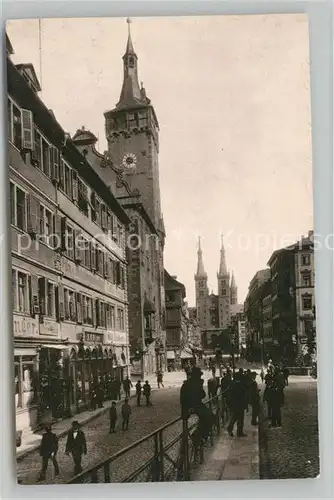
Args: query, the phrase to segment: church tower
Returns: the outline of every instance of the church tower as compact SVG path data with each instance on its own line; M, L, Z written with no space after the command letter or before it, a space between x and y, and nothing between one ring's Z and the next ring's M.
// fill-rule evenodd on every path
M158 159L159 149L159 124L153 107L145 92L143 85L139 86L138 73L138 58L133 45L130 29L130 19L128 19L128 37L126 49L123 59L123 82L119 100L114 109L105 113L105 125L109 159L115 167L121 170L123 178L133 193L140 193L143 205L155 227L163 233L163 225L160 202L159 167Z
M221 236L220 264L219 271L217 274L218 284L218 297L219 319L219 328L224 329L228 328L230 324L231 311L230 304L230 276L227 270L226 261L225 250L223 242L223 236Z
M234 305L238 303L238 301L237 297L238 291L237 286L235 280L234 273L232 272L231 282L230 291L230 301L231 305Z
M203 257L202 252L200 238L198 240L198 250L197 254L198 256L197 271L194 277L195 279L196 304L197 312L197 317L201 328L205 328L207 325L207 321L206 308L207 298L209 294L208 287L208 279L207 274L204 269Z

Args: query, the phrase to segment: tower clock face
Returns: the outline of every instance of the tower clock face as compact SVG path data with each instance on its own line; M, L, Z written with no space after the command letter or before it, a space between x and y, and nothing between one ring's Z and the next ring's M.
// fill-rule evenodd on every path
M137 160L136 155L135 155L132 153L126 153L123 158L122 161L122 167L126 169L133 169L135 168L137 164Z

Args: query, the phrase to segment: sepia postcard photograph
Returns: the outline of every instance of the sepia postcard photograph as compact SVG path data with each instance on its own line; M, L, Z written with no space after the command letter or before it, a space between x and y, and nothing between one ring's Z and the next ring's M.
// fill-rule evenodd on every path
M11 238L11 296L13 323L12 394L17 480L22 485L250 480L316 478L319 474L315 254L320 245L313 224L312 141L308 16L303 14L111 18L73 18L9 20L6 24L7 132Z

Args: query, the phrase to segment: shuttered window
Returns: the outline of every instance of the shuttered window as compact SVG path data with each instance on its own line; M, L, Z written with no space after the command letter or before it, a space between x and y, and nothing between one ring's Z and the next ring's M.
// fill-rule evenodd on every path
M11 213L11 223L23 231L27 231L27 193L17 185L11 182L10 185L10 191Z

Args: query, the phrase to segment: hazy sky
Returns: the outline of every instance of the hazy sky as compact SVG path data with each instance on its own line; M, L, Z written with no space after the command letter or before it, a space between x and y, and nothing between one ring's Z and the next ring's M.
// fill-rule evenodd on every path
M305 15L281 15L156 18L135 18L131 24L132 38L138 58L139 75L155 108L160 125L160 181L163 211L167 235L165 255L165 268L185 284L189 305L194 305L194 276L197 260L197 236L201 235L205 269L209 276L209 287L216 292L220 252L220 232L226 235L226 253L228 269L233 270L239 290L239 302L244 300L251 279L256 271L264 267L273 250L293 241L313 227L310 96L308 43L308 23ZM127 39L126 19L106 18L88 19L55 19L42 21L42 99L54 112L61 125L72 135L83 125L99 136L99 147L102 152L106 149L103 112L114 107L119 98L123 72L122 61ZM32 62L40 76L38 20L9 21L7 29L15 52L13 62Z

